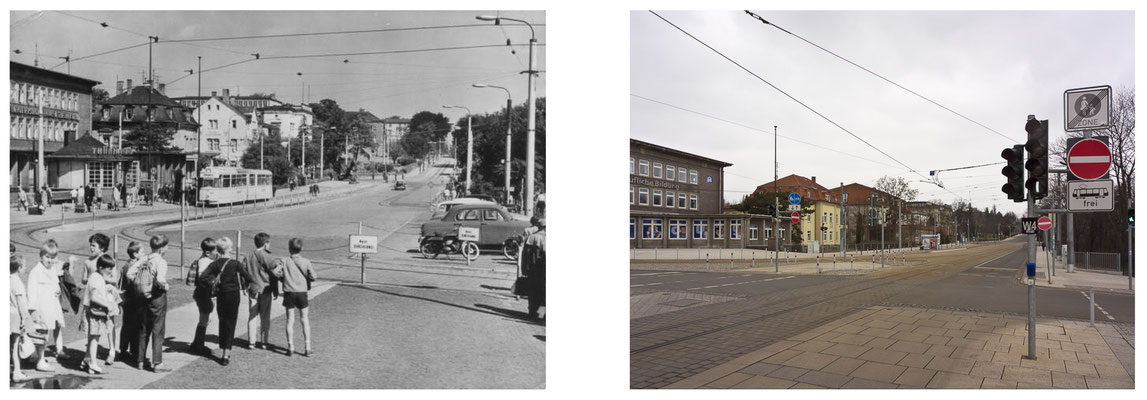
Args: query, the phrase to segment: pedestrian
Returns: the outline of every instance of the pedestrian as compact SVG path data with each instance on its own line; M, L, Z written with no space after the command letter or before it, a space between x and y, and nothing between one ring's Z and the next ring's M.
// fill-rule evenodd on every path
M152 357L150 363L152 372L165 372L170 371L163 364L163 348L165 337L165 328L167 305L167 295L168 285L166 277L168 264L163 257L168 247L168 240L165 235L151 236L149 243L151 252L140 267L133 282L133 290L136 300L142 301L139 306L141 313L139 335L139 351L137 355L137 368L143 368L147 363L146 354L150 339L152 350Z
M27 194L22 185L21 187L20 185L19 190L17 207L17 211L25 211L28 209L27 204Z
M103 370L98 367L97 358L100 337L109 336L115 330L109 319L116 311L115 287L107 283L112 279L116 261L109 255L103 253L96 261L96 270L88 278L83 302L87 341L87 355L80 368L91 374L101 374ZM114 359L114 346L107 359L109 363Z
M545 218L536 216L531 220L531 224L538 229L528 236L525 240L519 261L523 272L527 275L528 289L527 293L528 305L528 314L531 319L539 319L539 308L545 305L546 288L545 269L546 239Z
M308 309L309 304L308 293L312 282L317 279L316 275L310 261L302 256L303 242L302 238L292 238L288 243L289 257L278 260L277 274L283 278L283 304L286 309L287 318L286 335L288 346L288 356L294 356L293 328L297 317L301 320L303 329L304 347L303 355L309 357L312 352L312 347Z
M60 299L60 284L58 275L54 272L57 262L58 246L54 240L49 240L40 248L40 262L35 265L28 275L27 289L29 313L34 324L45 328L45 343L37 348L37 363L36 370L46 372L52 372L56 369L51 365L45 356L48 338L56 337L57 356L63 353L62 331L65 325Z
M128 197L127 186L122 182L118 185L118 189L120 193L120 198L122 202L122 208L126 209L129 208L128 203Z
M121 275L119 281L119 288L129 295L123 296L121 312L121 329L118 336L120 361L127 362L131 360L136 360L139 353L139 337L141 309L141 305L146 303L136 299L130 292L132 283L143 263L140 253L142 247L139 242L132 241L128 245L126 251L129 259L121 269Z
M196 285L192 295L199 313L199 318L193 340L190 346L190 352L197 354L210 355L211 351L205 345L205 339L206 331L214 305L212 299L213 282L202 279L203 273L207 268L218 257L216 241L208 236L201 243L202 255L193 262L189 270L185 283L189 285Z
M232 347L237 321L241 294L246 286L251 282L252 278L240 262L234 259L232 243L231 238L223 237L216 241L219 258L209 265L201 279L217 280L216 309L219 320L219 346L221 350L220 363L225 366L230 364L229 353Z
M13 382L21 381L27 379L21 368L22 360L19 349L22 341L31 340L25 335L34 328L28 307L28 300L26 287L20 276L24 266L21 258L11 255L10 260L10 343L12 347L12 358L13 370L11 376Z
M95 202L95 188L89 184L85 186L85 204L88 211L94 211L93 207Z
M292 191L293 192L296 186L295 180L292 176L289 181L289 185L290 191Z
M249 310L248 333L249 339L247 348L251 349L253 341L254 348L265 349L269 339L272 301L279 298L279 281L275 274L276 265L271 256L270 247L270 235L264 232L258 232L254 238L255 248L250 255L244 262L247 272L252 277L248 290Z
M41 208L49 208L51 204L51 192L46 184L42 186L41 192L42 190L42 196L41 194L42 199Z

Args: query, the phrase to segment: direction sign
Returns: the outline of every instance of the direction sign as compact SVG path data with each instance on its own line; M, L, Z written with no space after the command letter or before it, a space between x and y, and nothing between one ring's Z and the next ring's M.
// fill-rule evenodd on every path
M378 240L377 236L355 235L349 235L349 247L351 253L378 253Z
M1069 180L1094 180L1103 178L1111 167L1112 157L1111 151L1106 142L1107 137L1094 137L1092 138L1077 138L1068 140L1067 165L1070 173Z
M1022 233L1027 234L1035 234L1037 230L1037 218L1021 218L1021 229Z
M791 215L791 219L793 223L799 223L800 221L800 213L798 212L793 212Z
M1065 131L1079 131L1105 129L1109 126L1111 109L1110 104L1110 86L1098 86L1085 88L1071 89L1064 92L1064 99Z
M1050 218L1046 216L1042 216L1037 221L1037 225L1040 230L1048 231L1052 226L1052 222Z
M789 207L789 211L795 211L799 212L801 208L802 207L798 204L790 204Z
M480 229L472 227L458 227L458 239L465 241L478 241L480 234Z
M801 200L801 196L797 193L794 192L789 195L788 199L791 205L792 204L799 204Z
M1069 181L1067 197L1068 199L1068 210L1074 212L1109 212L1114 210L1114 200L1113 181L1109 179L1108 180L1086 181Z

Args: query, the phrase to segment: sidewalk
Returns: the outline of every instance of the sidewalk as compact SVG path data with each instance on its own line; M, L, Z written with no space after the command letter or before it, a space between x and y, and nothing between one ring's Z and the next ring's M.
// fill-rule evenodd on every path
M1056 260L1054 273L1049 283L1048 276L1049 261L1046 253L1037 251L1036 264L1036 286L1087 290L1092 287L1100 291L1127 293L1133 293L1133 285L1129 285L1129 278L1114 271L1109 272L1075 269L1075 272L1067 273L1067 265ZM1023 275L1020 280L1027 279Z
M849 252L847 258L840 257L839 253L831 254L826 253L818 259L815 255L788 253L779 253L779 273L774 265L774 252L746 250L744 259L738 257L740 249L731 250L723 248L724 258L711 258L707 264L703 259L685 258L683 251L681 259L644 260L630 259L630 269L646 269L672 271L706 271L723 272L727 271L813 275L819 274L832 275L860 275L903 267L916 266L927 263L928 252L908 249L901 253L889 252L885 257L881 266L881 255L866 251L864 255ZM731 251L733 255L731 262L729 255ZM682 249L692 251L696 249Z
M1107 343L1114 331L1106 324L1098 324L1094 329L1083 322L1038 318L1036 330L1036 360L1022 359L1027 353L1027 321L1021 317L900 307L870 307L861 311L773 344L672 384L667 388L754 388L758 389L837 388L851 389L872 388L1008 389L1023 388L1134 388L1134 380L1120 360L1129 357L1133 371L1133 353L1117 355Z

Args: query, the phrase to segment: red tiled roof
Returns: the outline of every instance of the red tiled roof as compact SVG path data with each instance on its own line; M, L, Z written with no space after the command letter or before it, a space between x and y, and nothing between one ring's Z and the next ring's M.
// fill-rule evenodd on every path
M790 192L795 191L804 198L812 200L830 201L839 202L839 193L831 190L805 177L793 174L779 179L775 182L769 182L758 186L753 193L769 193L778 190L782 192ZM829 200L827 195L832 195L833 199Z

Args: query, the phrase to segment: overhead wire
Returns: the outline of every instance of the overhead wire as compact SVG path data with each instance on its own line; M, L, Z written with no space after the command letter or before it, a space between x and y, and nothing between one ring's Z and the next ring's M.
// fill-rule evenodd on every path
M236 36L226 37L200 38L170 40L167 42L193 42L216 41L261 39L313 36L372 33L427 30L452 29L480 27L489 27L491 24L463 24L459 25L447 25L397 28L389 28L358 30L336 31L301 33ZM510 23L502 25L526 25L518 23ZM535 26L545 26L545 24L532 24Z

